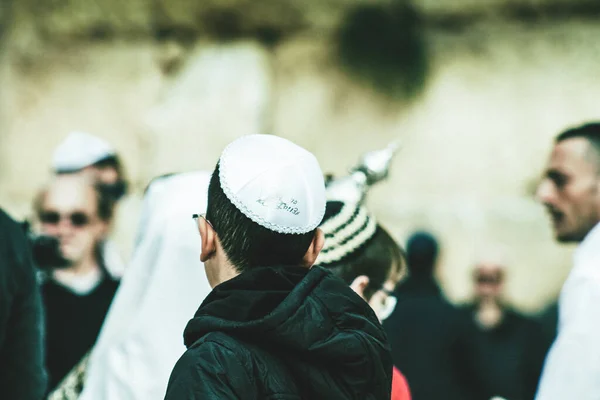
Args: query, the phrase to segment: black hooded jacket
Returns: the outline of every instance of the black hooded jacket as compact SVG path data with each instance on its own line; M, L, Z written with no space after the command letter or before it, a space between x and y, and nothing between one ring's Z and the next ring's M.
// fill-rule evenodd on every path
M206 299L185 329L184 338L188 349L176 365L171 375L166 396L166 400L207 399L356 399L365 400L374 399L389 400L391 395L392 363L390 349L384 332L371 308L343 282L322 268L272 267L252 269L216 287Z

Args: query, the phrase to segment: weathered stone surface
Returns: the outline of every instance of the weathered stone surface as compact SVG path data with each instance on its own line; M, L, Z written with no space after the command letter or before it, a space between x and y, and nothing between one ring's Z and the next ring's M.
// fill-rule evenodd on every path
M594 1L586 0L529 0L525 1L521 0L417 0L413 2L419 9L428 14L439 13L444 13L465 14L477 12L482 12L493 13L499 10L520 9L526 9L534 11L544 12L544 10L557 9L571 10L578 9L585 7L593 7Z
M324 170L339 173L354 162L361 151L382 146L394 139L401 139L403 147L393 167L391 181L373 190L370 203L382 221L402 238L418 227L430 228L440 233L444 241L444 263L440 274L451 297L456 300L464 299L469 291L468 276L476 249L494 240L505 243L512 251L510 298L523 307L535 308L556 294L570 265L569 252L553 244L547 219L541 207L533 202L532 191L547 157L552 137L567 126L598 117L594 96L600 92L600 86L594 77L600 53L597 43L591 43L600 32L595 23L583 24L573 22L559 26L551 24L528 27L517 24L486 25L455 36L431 33L432 77L422 97L412 104L382 102L381 97L341 76L327 50L328 44L305 40L283 46L276 54L276 70L280 75L276 82L275 131L306 145L316 153Z
M166 173L201 168L212 169L224 145L240 135L262 131L271 89L265 50L253 43L239 43L228 46L200 45L191 50L186 62L175 78L161 74L157 59L162 49L150 44L100 45L71 48L45 58L45 64L25 74L15 66L5 65L0 80L3 89L0 93L0 202L21 216L25 216L30 208L32 196L48 178L52 150L71 130L82 130L101 136L113 143L124 158L126 170L133 184L135 195L139 195L152 177ZM122 207L123 223L117 227L126 249L130 248L139 202L131 201Z
M211 169L225 143L244 133L267 131L287 137L314 151L326 172L343 173L363 151L380 147L398 137L404 146L393 166L390 181L373 190L369 202L376 215L397 238L404 239L413 228L428 227L441 234L444 245L444 261L440 275L451 298L459 300L467 296L469 272L474 251L488 242L501 241L511 249L509 298L525 309L535 309L556 294L570 265L569 252L553 243L546 217L531 195L554 135L564 127L598 117L597 101L600 91L596 68L600 61L600 29L595 22L571 22L528 25L504 22L479 24L457 33L434 29L429 32L431 75L423 93L414 101L390 101L341 73L329 34L304 33L288 37L271 50L251 40L218 45L208 40L156 42L153 37L95 41L39 41L25 28L14 31L6 51L0 55L0 204L19 217L27 216L34 193L47 178L52 150L71 129L86 130L109 139L124 156L127 170L133 182L134 194L122 207L116 233L123 248L130 249L141 194L149 179L158 174L195 168ZM314 7L315 21L323 8ZM173 10L173 22L183 18ZM9 51L15 42L19 51Z
M27 35L34 35L41 40L63 41L78 40L93 40L117 37L160 37L164 36L191 37L207 34L220 37L236 36L249 36L268 37L292 34L304 29L319 32L330 31L336 28L345 14L355 6L368 4L386 6L403 0L263 0L259 1L243 0L206 0L202 1L182 0L106 0L101 2L94 0L54 0L50 2L37 2L33 0L1 0L0 5L0 24L3 18L14 29L31 31ZM575 13L579 15L600 14L598 2L594 0L416 0L412 3L425 17L456 16L469 16L497 18L534 18L538 16Z
M199 45L190 52L186 64L178 75L166 81L151 108L146 110L143 117L145 128L144 136L151 145L152 153L144 167L144 180L161 174L198 168L213 169L220 153L227 143L242 135L264 132L268 116L272 88L269 58L265 49L255 43L236 43L225 46L210 44Z

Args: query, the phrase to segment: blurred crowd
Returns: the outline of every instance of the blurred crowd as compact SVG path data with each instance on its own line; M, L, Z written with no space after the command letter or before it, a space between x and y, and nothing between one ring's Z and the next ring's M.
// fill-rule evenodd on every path
M205 216L211 172L186 172L157 177L146 187L132 259L124 261L110 235L117 209L128 188L121 158L110 144L97 136L77 132L69 134L53 153L52 178L32 201L34 217L18 225L2 212L0 218L0 397L10 399L132 399L197 398L168 382L176 376L180 356L201 336L188 322L218 282L202 266L211 243L202 227L221 234L224 228ZM364 175L362 185L349 194L343 177L326 178L327 202L321 225L325 244L312 263L329 271L362 298L382 325L391 350L392 399L435 400L488 400L498 397L509 400L554 399L600 399L599 380L587 377L593 372L600 372L595 334L599 322L594 313L599 260L592 240L600 220L600 124L588 124L560 134L536 196L548 208L558 241L582 243L560 300L538 315L527 315L511 307L504 295L511 250L495 242L474 254L472 268L473 299L467 304L451 304L436 279L444 243L431 232L415 231L404 244L397 243L381 221L367 210L364 199L374 172L358 167L353 173ZM375 359L361 364L366 373L379 367ZM278 206L295 216L294 201ZM317 336L321 324L312 328ZM225 394L211 398L231 398ZM573 371L565 376L564 367ZM327 385L338 385L336 378Z

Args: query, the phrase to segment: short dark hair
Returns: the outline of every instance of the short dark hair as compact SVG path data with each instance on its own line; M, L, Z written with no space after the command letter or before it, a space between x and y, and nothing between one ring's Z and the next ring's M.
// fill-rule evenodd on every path
M212 225L229 260L239 272L255 267L286 266L301 266L302 260L316 233L316 229L304 234L283 234L268 229L256 223L245 215L228 199L221 186L219 175L220 166L218 162L209 184L208 192L207 219Z
M327 266L327 268L349 285L359 276L363 275L369 277L369 282L363 294L367 301L369 300L374 293L383 288L386 281L390 278L393 268L398 268L398 273L405 263L405 255L402 249L399 245L383 227L378 224L372 238L363 246L349 257L346 257L339 262Z
M558 143L568 139L575 138L585 138L592 146L596 153L596 158L600 163L600 122L592 122L577 127L571 128L563 132L556 137L555 142Z
M124 176L123 165L120 159L117 155L110 155L92 164L91 166L101 169L104 168L113 168L116 170L119 180L124 180Z

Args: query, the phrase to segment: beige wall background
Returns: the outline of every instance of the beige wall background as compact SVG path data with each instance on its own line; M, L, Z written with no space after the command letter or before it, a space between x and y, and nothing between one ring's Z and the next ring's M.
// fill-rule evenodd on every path
M499 243L509 250L507 298L524 311L536 311L555 298L570 267L570 249L554 244L544 210L533 200L533 191L551 146L552 137L566 127L599 117L600 26L595 18L580 18L589 2L421 1L416 3L427 19L425 35L429 49L430 73L422 95L412 100L391 100L344 74L334 56L332 31L346 7L359 1L281 2L273 13L260 14L249 1L205 2L193 13L185 11L186 2L165 2L159 11L141 2L109 2L100 10L85 2L63 2L60 7L33 12L34 6L22 1L5 2L0 15L4 31L0 62L0 204L19 219L30 215L33 195L48 178L52 149L72 130L84 130L108 139L122 155L134 190L121 207L114 235L126 257L131 253L143 188L153 177L162 173L213 168L224 145L243 134L268 132L291 139L315 153L324 171L343 174L362 154L398 138L403 146L393 164L389 180L371 191L368 202L375 215L402 243L414 229L429 229L439 235L444 251L438 275L450 299L464 301L470 294L469 279L475 253ZM251 37L221 43L202 31L204 15L213 8L238 6L250 20L248 30L263 23L291 28L275 46L266 46ZM158 40L150 34L149 24L178 26L192 31L185 40ZM523 21L506 10L536 10L541 17ZM576 15L571 19L553 14L559 5ZM465 25L460 29L449 29L437 21L451 20Z

